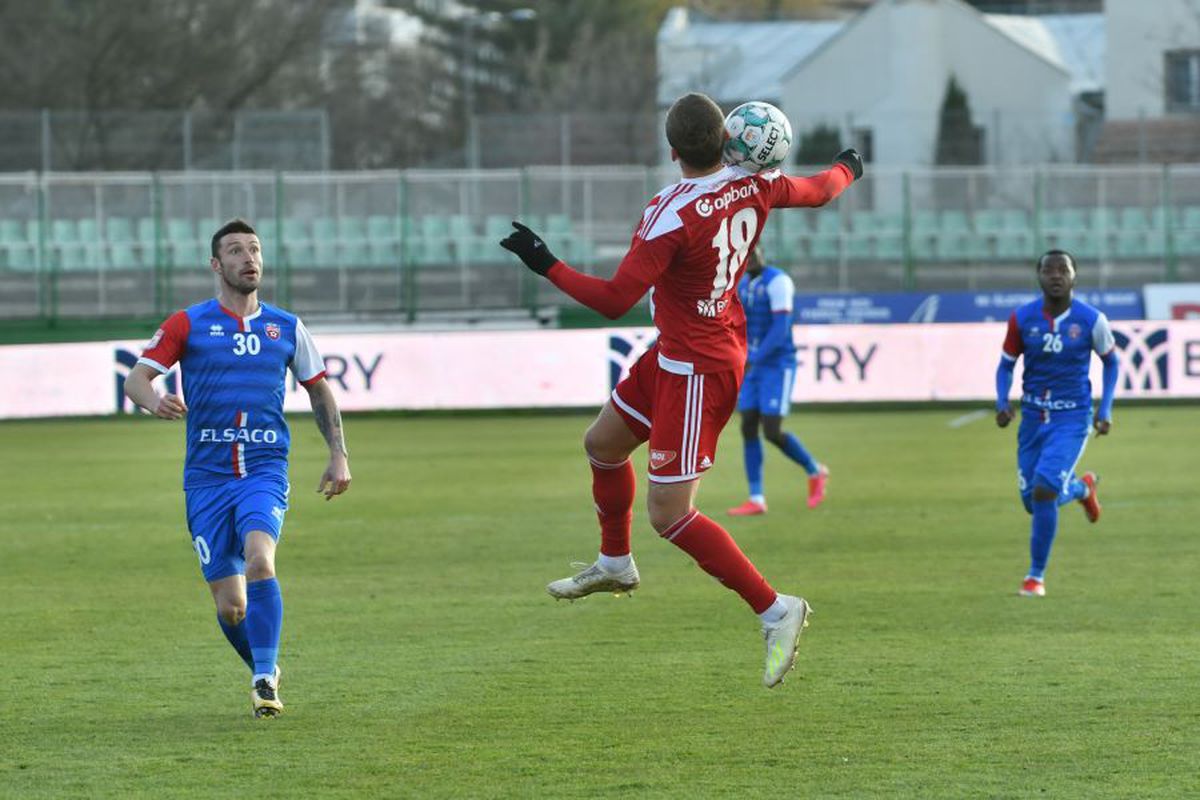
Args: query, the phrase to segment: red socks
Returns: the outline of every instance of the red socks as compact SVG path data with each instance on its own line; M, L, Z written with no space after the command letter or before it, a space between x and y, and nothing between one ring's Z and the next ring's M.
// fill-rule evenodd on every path
M632 508L635 496L636 484L634 469L629 459L617 464L608 464L589 458L593 474L593 496L601 530L601 554L608 556L622 556L630 554L630 535L632 519Z
M776 593L741 550L731 536L718 524L694 509L686 514L660 535L690 555L704 571L715 577L726 587L736 592L750 605L754 612L760 614L773 604L776 598Z

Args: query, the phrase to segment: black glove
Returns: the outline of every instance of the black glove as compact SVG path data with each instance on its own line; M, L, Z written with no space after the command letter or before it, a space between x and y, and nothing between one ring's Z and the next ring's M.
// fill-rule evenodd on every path
M863 161L861 156L854 148L849 148L838 154L834 162L836 164L843 164L850 169L855 180L862 177L864 170Z
M530 270L542 276L546 275L548 271L558 260L549 250L544 240L526 226L513 220L514 232L500 242L500 246L517 255Z

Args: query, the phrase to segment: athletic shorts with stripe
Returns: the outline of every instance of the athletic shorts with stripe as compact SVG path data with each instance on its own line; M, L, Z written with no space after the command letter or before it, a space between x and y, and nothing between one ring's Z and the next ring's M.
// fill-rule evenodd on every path
M661 483L681 482L697 478L710 468L715 461L718 438L736 406L742 372L732 370L714 373L686 375L669 372L660 366L656 344L638 359L626 378L617 385L612 396L614 406L633 433L649 443L649 480Z

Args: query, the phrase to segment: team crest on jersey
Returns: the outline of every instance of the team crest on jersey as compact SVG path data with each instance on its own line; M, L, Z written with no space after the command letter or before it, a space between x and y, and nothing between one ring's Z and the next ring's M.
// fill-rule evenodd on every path
M150 350L157 346L160 342L164 334L164 329L159 328L145 346L144 350Z
M264 326L264 330L266 335L269 339L276 340L280 338L280 328L278 324L267 322Z
M1078 339L1082 333L1082 329L1080 325L1072 323L1067 330L1067 335L1072 339Z
M661 469L673 461L677 455L677 451L669 451L650 449L650 461L651 469Z

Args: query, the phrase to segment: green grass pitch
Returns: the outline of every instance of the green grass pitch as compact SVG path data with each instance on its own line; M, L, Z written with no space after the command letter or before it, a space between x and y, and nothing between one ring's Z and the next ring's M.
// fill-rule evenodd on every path
M324 450L309 417L293 417L292 505L277 563L285 600L283 718L257 722L250 716L248 675L221 636L185 530L179 479L183 426L149 419L13 422L0 425L5 477L0 505L0 660L0 797L465 797L1176 798L1200 795L1200 559L1197 439L1200 409L1119 406L1113 435L1090 442L1081 466L1100 471L1104 517L1091 527L1077 506L1064 507L1043 601L1015 596L1027 562L1028 522L1015 490L1015 429L998 431L987 416L952 428L963 409L816 412L800 408L788 424L832 470L829 501L815 513L803 509L800 473L772 450L766 463L769 517L729 521L723 510L744 498L737 423L726 430L718 463L702 488L698 506L724 522L776 587L805 595L816 608L795 671L779 690L762 689L763 647L756 620L745 606L649 529L641 477L634 541L644 586L629 599L603 595L556 605L542 587L593 556L598 542L581 439L588 416L351 417L346 420L355 482L349 495L326 504L314 491Z

